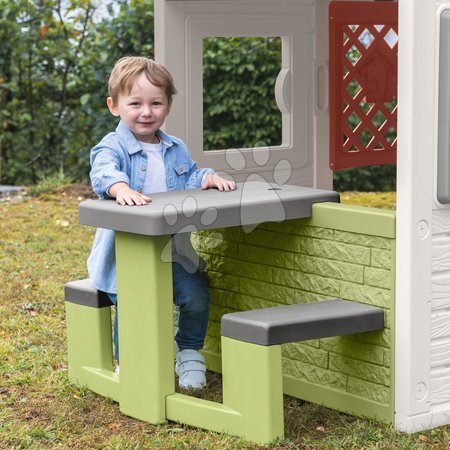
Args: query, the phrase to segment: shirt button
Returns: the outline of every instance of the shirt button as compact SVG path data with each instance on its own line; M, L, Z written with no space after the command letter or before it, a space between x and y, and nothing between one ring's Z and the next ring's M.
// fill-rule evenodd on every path
M179 169L180 173L184 171L184 166L182 166L184 165L180 166L180 167Z
M146 165L142 165L141 168L142 171L145 171L146 169Z

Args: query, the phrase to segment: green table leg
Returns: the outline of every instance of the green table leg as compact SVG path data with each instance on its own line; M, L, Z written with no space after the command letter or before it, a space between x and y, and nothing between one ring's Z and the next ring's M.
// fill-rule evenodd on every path
M159 236L153 237L120 232L116 232L117 285L118 289L119 313L120 384L120 410L125 414L155 424L166 421L165 397L175 392L173 340L173 305L172 282L172 264L161 262L161 255L171 236Z

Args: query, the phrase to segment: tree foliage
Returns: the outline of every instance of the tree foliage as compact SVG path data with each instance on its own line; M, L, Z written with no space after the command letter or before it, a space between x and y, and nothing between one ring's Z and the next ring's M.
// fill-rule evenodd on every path
M153 11L152 2L147 0L118 0L102 2L101 6L93 0L0 0L0 137L0 183L28 184L61 170L75 179L86 178L89 165L89 148L111 129L111 118L105 106L106 86L109 71L116 60L126 54L153 54Z

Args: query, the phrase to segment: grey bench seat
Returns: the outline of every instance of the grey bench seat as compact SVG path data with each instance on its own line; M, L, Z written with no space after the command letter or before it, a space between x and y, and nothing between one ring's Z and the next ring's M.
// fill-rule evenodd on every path
M379 330L384 328L384 309L355 302L337 299L323 301L232 313L222 316L221 327L222 336L257 344L267 346L312 339Z
M107 294L92 287L90 279L82 279L66 283L64 287L65 301L93 308L102 308L111 306L112 304Z

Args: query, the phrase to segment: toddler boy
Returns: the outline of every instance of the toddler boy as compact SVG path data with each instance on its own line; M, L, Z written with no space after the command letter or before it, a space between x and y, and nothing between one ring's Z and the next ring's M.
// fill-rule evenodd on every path
M108 134L91 151L91 181L94 191L100 198L113 199L119 204L129 207L146 205L152 201L148 194L175 190L197 188L216 188L222 191L235 190L235 183L218 176L213 169L198 169L196 164L190 157L189 151L181 140L165 133L160 129L171 109L173 96L176 92L172 77L165 67L148 58L140 57L124 57L116 63L109 79L107 105L111 113L121 119L116 131ZM179 385L184 388L201 388L206 384L204 358L198 351L203 347L208 320L210 297L197 258L188 257L195 252L185 244L179 247L174 246L172 267L174 302L180 309L178 329L175 339L180 351L176 354L176 371L179 376ZM114 345L115 359L119 360L117 308L116 268L113 230L98 229L88 261L88 267L91 284L98 290L106 292L116 308L114 324Z

